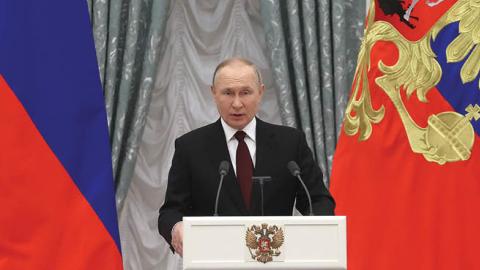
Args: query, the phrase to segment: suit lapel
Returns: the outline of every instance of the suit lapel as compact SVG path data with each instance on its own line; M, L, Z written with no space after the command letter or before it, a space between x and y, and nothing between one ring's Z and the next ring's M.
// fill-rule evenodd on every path
M211 159L211 163L214 168L218 168L221 161L226 160L230 163L230 169L224 180L221 193L230 198L237 209L239 209L243 216L249 214L244 203L238 182L236 178L226 143L226 138L223 129L219 118L219 120L215 122L212 128L212 132L210 134L210 139L207 145L207 149L208 155ZM219 207L220 211L222 207L221 204Z

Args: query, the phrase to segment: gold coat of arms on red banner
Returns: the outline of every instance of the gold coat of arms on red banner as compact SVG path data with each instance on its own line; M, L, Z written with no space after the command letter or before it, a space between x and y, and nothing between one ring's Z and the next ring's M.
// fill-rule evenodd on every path
M460 71L460 78L464 84L472 82L477 78L480 72L479 60L480 56L480 28L478 22L480 11L480 0L460 0L453 5L453 1L447 1L451 8L441 16L423 36L411 36L408 31L400 32L401 27L382 20L375 20L376 14L375 1L371 6L364 38L360 51L352 95L349 101L345 117L344 128L346 134L352 136L360 133L359 141L369 140L372 130L372 124L378 124L384 119L385 109L383 105L377 109L372 106L368 73L372 67L370 56L374 45L380 41L393 43L398 50L398 59L392 66L380 61L377 68L382 74L373 81L385 92L398 111L410 144L411 150L415 153L422 154L427 161L443 165L449 162L464 161L470 159L471 153L475 138L475 133L471 121L480 119L480 106L474 103L466 105L460 112L446 111L439 114L433 114L428 118L427 126L423 127L415 121L402 99L401 91L406 91L407 101L414 92L422 103L428 104L427 93L433 89L440 81L444 72L438 61L438 57L432 49L431 43L435 41L438 35L447 25L458 22L460 34L448 45L446 52L448 63L453 63L465 61ZM385 14L392 15L394 10L402 22L412 29L416 26L409 20L417 18L411 15L414 6L418 4L418 0L414 0L407 10L396 9L394 3L400 8L400 1L378 1ZM426 8L432 8L440 4L443 0L427 1Z

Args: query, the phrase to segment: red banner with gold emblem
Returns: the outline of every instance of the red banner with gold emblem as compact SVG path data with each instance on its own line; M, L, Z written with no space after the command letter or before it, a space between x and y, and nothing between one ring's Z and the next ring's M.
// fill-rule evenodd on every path
M480 158L480 85L479 81L480 63L480 0L378 0L372 1L364 37L360 50L354 82L333 164L331 190L337 202L336 215L347 215L348 270L403 269L480 269L480 261L476 252L480 237L480 179L476 174Z

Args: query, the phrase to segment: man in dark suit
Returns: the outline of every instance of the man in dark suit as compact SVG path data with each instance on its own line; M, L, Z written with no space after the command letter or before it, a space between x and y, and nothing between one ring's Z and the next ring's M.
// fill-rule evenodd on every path
M321 170L315 162L302 132L292 128L270 124L255 117L265 88L256 67L249 61L241 58L232 58L224 61L216 68L211 89L221 118L214 123L192 131L178 138L175 143L175 152L168 178L168 186L164 205L161 207L158 222L159 232L177 253L183 254L183 216L213 216L216 194L219 183L219 164L224 160L229 162L231 168L225 177L219 200L218 212L220 216L232 216L261 215L260 189L252 183L252 176L270 176L273 180L264 185L264 215L284 216L291 215L296 198L296 208L303 214L307 214L309 209L307 197L301 185L289 171L286 164L290 161L295 161L300 167L304 181L311 195L314 213L318 215L334 215L335 202L324 185Z

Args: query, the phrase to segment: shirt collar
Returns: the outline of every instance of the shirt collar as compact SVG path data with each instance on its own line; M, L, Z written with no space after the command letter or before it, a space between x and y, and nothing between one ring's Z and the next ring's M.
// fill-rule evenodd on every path
M246 133L249 138L255 142L256 140L256 118L254 117L242 130ZM227 143L228 142L233 138L235 134L238 130L231 127L221 118L221 122L225 135Z

